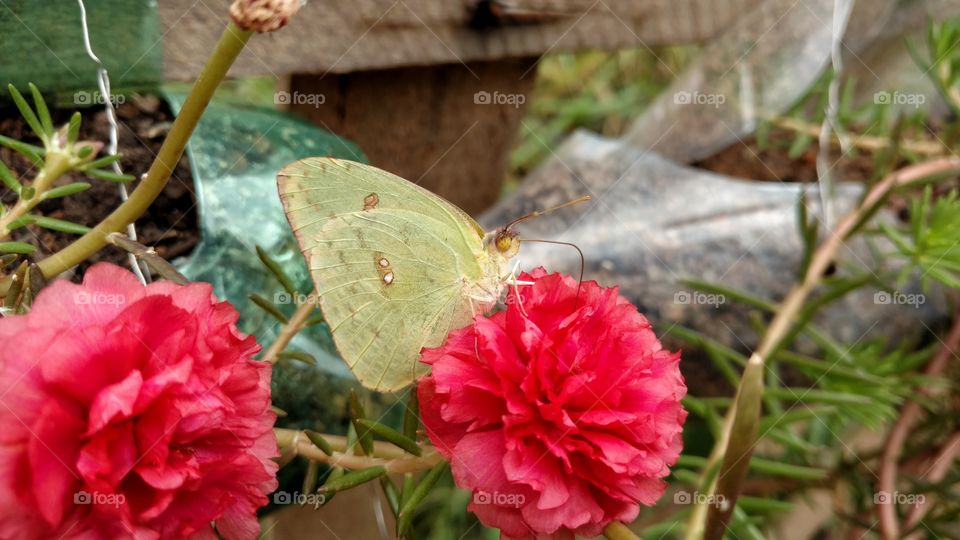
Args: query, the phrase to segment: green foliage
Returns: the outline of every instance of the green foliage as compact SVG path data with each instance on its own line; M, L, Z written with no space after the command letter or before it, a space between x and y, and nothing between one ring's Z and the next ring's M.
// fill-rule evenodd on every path
M78 182L56 185L61 178L72 172L82 172L92 177L110 181L124 182L134 180L133 176L117 174L105 168L120 160L120 155L96 157L102 144L78 140L81 118L79 113L73 114L68 124L60 128L55 127L48 107L39 89L31 83L29 88L32 105L16 87L8 84L8 90L18 111L41 144L41 147L0 135L0 144L12 150L31 162L39 169L32 180L18 178L6 164L0 163L0 183L16 195L16 202L10 206L0 204L0 252L29 255L36 251L31 245L20 242L6 241L15 229L30 226L72 234L82 235L90 231L87 226L41 215L35 211L37 206L42 201L69 196L89 189L90 183Z
M511 176L515 181L549 155L550 149L568 133L578 128L588 129L611 136L620 135L628 126L630 121L658 95L693 56L691 48L670 47L655 49L641 48L610 52L596 51L550 55L540 60L536 84L527 114L521 125L520 141L511 158Z
M927 186L922 195L911 202L909 227L903 231L887 223L880 224L880 228L896 247L900 254L911 263L901 270L898 280L901 284L908 279L915 267L920 269L921 283L926 290L931 278L951 288L960 288L960 223L960 200L955 190L934 198L932 186Z

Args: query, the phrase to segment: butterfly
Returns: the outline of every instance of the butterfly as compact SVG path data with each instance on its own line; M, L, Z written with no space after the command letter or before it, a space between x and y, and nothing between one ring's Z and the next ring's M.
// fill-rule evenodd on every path
M440 346L451 331L468 325L476 314L489 312L497 303L509 279L509 260L519 252L520 238L510 225L488 234L460 208L410 181L371 166L332 158L309 158L289 164L278 173L278 190L289 222L298 241L316 287L320 306L338 351L359 380L367 387L380 391L397 391L427 372L428 367L418 362L421 348Z

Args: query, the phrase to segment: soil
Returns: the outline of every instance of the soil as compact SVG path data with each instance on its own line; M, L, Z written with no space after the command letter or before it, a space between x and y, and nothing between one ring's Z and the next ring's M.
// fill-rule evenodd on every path
M158 254L169 260L189 253L199 241L198 217L189 160L184 156L180 161L165 189L136 224L138 241L155 249ZM139 177L147 171L160 147L174 117L164 101L155 96L133 95L117 106L119 132L118 151L122 156L120 164L124 173ZM93 186L86 191L63 198L43 202L37 208L45 216L66 220L93 227L121 203L118 184L90 178L80 173L72 173L59 180L58 185L84 180ZM40 260L64 248L78 237L74 235L47 230L32 226L15 230L11 239L29 243L38 248L32 260ZM106 143L109 139L109 126L103 107L79 109L83 117L79 138ZM0 134L32 144L39 143L14 107L0 108ZM0 151L0 159L20 178L32 178L36 173L35 166L18 154L4 147ZM96 261L107 261L122 265L128 264L126 252L108 245L79 266L80 271ZM67 109L52 109L51 114L56 126L66 124L74 111ZM15 195L1 186L3 193L0 199L8 205L15 201ZM132 182L126 185L131 193L137 182Z
M732 177L765 181L798 182L816 182L818 178L816 167L818 148L815 140L802 154L794 158L789 156L789 146L794 136L791 132L772 130L768 136L769 142L762 148L753 137L746 138L741 142L737 142L709 157L694 163L693 166ZM875 169L871 155L858 154L844 157L837 161L832 171L840 180L861 182L871 180ZM839 152L836 148L834 160L840 158Z

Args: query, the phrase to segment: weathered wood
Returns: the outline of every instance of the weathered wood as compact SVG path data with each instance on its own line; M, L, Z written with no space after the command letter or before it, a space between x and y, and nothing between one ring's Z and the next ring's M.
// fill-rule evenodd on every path
M402 68L320 77L313 75L297 75L292 78L288 95L292 111L333 132L357 143L367 154L372 164L411 180L447 198L468 212L479 212L497 200L508 163L509 152L516 137L535 78L535 59Z
M284 30L252 40L230 72L234 75L273 75L278 77L294 73L340 73L414 65L443 64L539 56L547 52L578 50L589 48L611 49L697 42L713 37L764 0L333 0L311 0ZM160 0L158 6L163 33L166 78L187 80L198 74L205 56L196 52L211 50L227 18L227 8L232 0Z

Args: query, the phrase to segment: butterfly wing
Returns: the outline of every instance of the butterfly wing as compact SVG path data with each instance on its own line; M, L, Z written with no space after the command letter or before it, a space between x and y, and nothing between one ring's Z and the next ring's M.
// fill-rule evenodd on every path
M418 360L421 348L439 346L450 331L468 324L475 309L470 292L496 272L483 245L483 231L471 218L447 201L406 180L376 168L352 162L328 158L310 158L290 164L278 174L278 187L286 214L301 247L318 292L320 305L339 352L361 382L371 388L387 392L404 387L427 370Z

